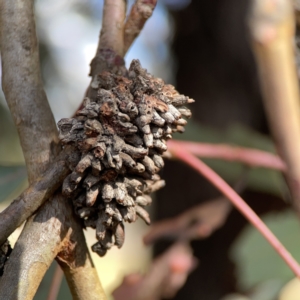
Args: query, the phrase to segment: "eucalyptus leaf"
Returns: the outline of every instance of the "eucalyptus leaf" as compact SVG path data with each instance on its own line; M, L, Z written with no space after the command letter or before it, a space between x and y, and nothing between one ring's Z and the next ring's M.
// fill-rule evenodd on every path
M294 278L294 275L287 265L278 254L261 235L259 232L250 225L247 226L236 240L232 247L230 256L237 266L238 287L242 290L248 290L268 280L278 280L283 283ZM300 235L299 222L295 214L292 210L287 210L280 213L271 213L264 217L263 220L266 224L293 256L298 261L300 261L300 254L299 250L300 246L300 242L299 235Z

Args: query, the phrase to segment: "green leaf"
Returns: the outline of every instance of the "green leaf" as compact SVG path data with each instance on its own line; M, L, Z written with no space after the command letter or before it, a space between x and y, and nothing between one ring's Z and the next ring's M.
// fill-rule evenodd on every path
M262 236L259 232L250 225L248 225L243 231L232 247L230 257L237 265L237 269L238 287L244 290L248 290L262 282L273 279L279 280L283 283L295 277L294 275L287 265L277 253ZM300 261L300 254L299 250L300 246L300 242L299 235L300 235L299 222L295 214L292 210L288 210L280 213L271 213L264 217L263 220L266 224L288 250L294 257L298 261Z

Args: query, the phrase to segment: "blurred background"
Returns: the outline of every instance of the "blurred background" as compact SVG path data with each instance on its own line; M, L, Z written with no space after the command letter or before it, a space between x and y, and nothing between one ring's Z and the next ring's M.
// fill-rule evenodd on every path
M158 5L141 34L126 56L126 65L137 57L149 72L175 85L180 92L196 100L192 107L193 117L188 124L184 135L178 135L174 138L214 143L225 143L250 147L274 152L263 110L255 63L251 52L246 21L250 2L246 0L158 0ZM224 226L206 239L192 242L194 254L199 259L199 264L189 277L187 282L174 299L235 300L293 300L300 299L299 283L293 279L293 274L275 252L236 210L232 210ZM79 106L89 82L89 64L96 51L101 23L103 0L35 0L37 29L40 45L41 67L47 95L56 120L71 116ZM257 169L248 170L241 164L205 159L228 183L235 184L246 171L247 175L247 184L242 196L261 217L299 262L300 256L299 224L289 206L289 199L285 183L280 173L271 170ZM219 196L218 192L195 172L177 161L167 161L163 174L168 185L157 194L151 209L152 219L157 220L175 216L185 210ZM93 256L101 280L108 295L119 285L125 275L135 272L146 272L152 257L161 253L170 245L171 241L160 241L152 249L143 245L142 238L148 229L141 221L126 226L126 240L123 248L110 250L104 258ZM1 210L27 186L26 171L18 138L2 93L0 99L0 206ZM53 263L39 289L35 299L46 299L55 267ZM64 279L57 299L72 299ZM94 233L87 230L86 235L89 245L94 243ZM18 231L10 237L12 244L17 239ZM128 10L134 1L129 1Z

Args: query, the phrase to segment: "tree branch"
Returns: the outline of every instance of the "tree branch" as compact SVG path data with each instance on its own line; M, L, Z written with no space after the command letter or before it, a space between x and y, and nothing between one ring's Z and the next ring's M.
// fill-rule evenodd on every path
M294 207L300 217L300 105L298 80L295 63L293 40L295 31L294 13L290 1L268 0L255 0L253 10L250 21L250 26L253 42L253 47L258 65L264 98L263 99L271 131L279 154L285 162L287 166L286 173L286 178L293 200Z
M113 71L115 67L119 67L124 66L123 54L124 52L123 47L124 49L124 22L126 15L126 0L105 0L104 3L102 23L97 51L91 63L91 67L90 76L92 76L92 83L95 76L105 70L109 70ZM92 89L88 89L88 95L90 96L89 92L92 92Z
M18 130L29 176L29 182L33 183L48 166L49 162L53 161L60 149L58 139L56 125L43 88L39 68L39 61L38 44L36 36L32 0L18 0L14 1L5 0L1 2L1 24L0 28L1 40L1 56L3 73L2 82L4 93ZM29 219L21 235L16 244L9 261L5 269L5 273L0 282L1 299L29 299L33 297L40 282L57 253L62 250L67 241L77 246L67 253L77 258L76 251L81 253L81 261L72 266L66 265L66 275L75 298L80 300L79 294L76 290L82 288L82 282L77 282L84 276L88 275L93 283L95 292L100 292L102 288L89 256L83 235L82 229L72 214L72 206L65 207L70 204L58 194L40 209L35 216ZM63 240L66 232L72 232L72 226L77 228L77 235L71 236L74 240ZM65 222L64 213L69 214L69 222Z
M30 218L20 236L14 248L9 260L8 270L5 270L5 275L0 282L0 299L6 300L13 299L32 299L46 271L50 266L53 260L56 256L64 271L72 294L74 299L86 300L97 299L106 299L88 251L80 223L73 213L73 209L71 203L63 198L60 194L56 194L51 201L46 202L42 209L34 217Z
M2 21L1 28L2 59L3 73L3 85L6 98L14 118L15 123L18 129L29 175L29 182L32 183L46 168L50 160L54 158L59 151L56 126L43 89L39 70L38 45L35 33L35 26L33 18L33 4L31 0L19 1L12 3L4 1L1 6ZM61 243L55 231L47 231L47 249L43 247L38 247L36 253L31 253L30 248L33 244L38 245L34 240L36 236L41 236L44 230L57 226L59 217L57 208L54 200L46 203L36 216L28 221L16 245L6 270L6 275L1 282L1 286L10 291L15 290L14 294L7 295L8 299L18 293L26 298L34 295L40 281L56 253L52 251L42 265L34 261L41 255L50 247ZM125 18L126 2L122 0L115 1L107 0L105 4L101 37L96 55L91 65L91 72L93 76L106 69L123 66L124 62L120 55L124 54L123 45L123 22ZM92 289L82 294L85 272L93 284L93 288L100 291L98 280L91 262L88 258L84 266L78 269L72 268L70 264L62 264L74 298L83 299L84 295L92 295ZM34 211L56 187L55 184L48 188L42 187L35 199ZM14 288L18 282L20 274L16 274L16 264L19 260L27 262L22 269L22 275L25 282L19 290ZM83 243L77 243L81 253L88 253L83 239ZM14 222L19 224L21 219L16 214ZM49 170L44 178L48 180L52 170ZM43 220L42 226L36 222L37 218ZM43 180L35 184L38 190ZM17 204L21 202L16 201L14 204L20 208ZM29 281L34 277L34 284ZM58 208L61 203L56 201ZM65 171L63 165L60 171ZM29 193L24 196L29 198ZM10 209L15 209L13 204ZM73 251L69 251L70 256Z
M37 210L61 185L62 180L70 173L70 171L66 163L67 157L66 153L61 153L58 160L50 166L50 168L38 179L17 198L4 210L0 214L0 246L9 236L9 235Z
M44 167L50 161L36 161L36 165L43 165L42 169L37 173L37 167L35 167L29 180L32 185L14 201L11 204L7 209L0 214L0 244L19 226L40 207L59 186L59 181L62 181L67 171L64 161L72 149L67 150L62 160L50 167L40 180L34 183L34 177L41 173ZM123 46L123 28L119 20L125 20L126 5L126 1L122 0L115 1L107 0L104 6L103 21L98 48L96 55L91 66L91 74L97 74L104 70L112 68L115 64L110 64L108 57L102 55L101 49L111 48L114 52L122 52ZM28 91L28 95L25 99L29 102L27 106L31 108L29 112L21 105L16 104L21 103L23 94L20 92L18 102L14 97L15 95L10 93L11 88L4 91L8 103L12 102L11 111L16 111L13 115L15 122L19 129L19 135L23 137L25 134L30 137L30 143L28 143L28 139L24 138L23 152L28 154L25 157L27 165L31 166L34 161L27 161L26 157L30 157L30 148L35 144L33 139L38 138L43 134L41 128L36 132L37 126L28 128L26 127L25 122L18 123L18 119L22 116L23 120L31 120L31 113L35 115L37 124L41 123L41 127L50 126L44 119L40 120L47 110L54 121L50 107L41 105L32 109L35 102L39 101L48 103L45 93L40 93L43 96L34 101L30 96L31 90L25 85ZM39 79L39 89L43 91L42 84L40 77L38 63L38 49L35 49L37 55L31 57L31 61L23 66L20 62L16 67L16 71L19 65L24 68L30 69L30 63L36 67L32 70L33 76ZM11 65L3 63L8 51L5 47L2 48L3 74L3 85L8 86L13 77L4 76ZM4 19L2 29L10 25L10 19L5 23L10 10L17 10L14 6L4 3L2 10ZM21 17L16 17L14 30L18 30L18 25L24 19L28 20L33 18L32 8L28 8L27 14ZM7 38L16 36L19 34L14 32L10 33L6 36L7 32L3 30L1 34L2 39L8 44ZM37 47L36 34L31 38L33 45L29 45L32 49ZM53 135L57 141L57 135L56 126L54 122L53 132L48 137L49 140ZM17 49L23 45L13 43L10 47ZM11 61L16 54L14 51L9 51ZM30 32L35 33L35 24L33 23ZM14 83L19 87L19 77ZM44 143L38 146L48 145L44 138ZM57 149L52 157L59 153ZM55 181L50 179L54 175ZM29 132L23 133L26 129ZM27 0L28 5L31 0ZM31 84L30 80L27 84ZM51 144L51 140L47 141ZM52 153L48 152L48 156Z
M106 296L103 290L88 250L82 228L78 219L73 215L70 220L71 222L70 227L72 231L68 231L69 237L63 242L62 247L57 256L57 260L65 274L69 286L73 297L73 299L84 300L106 300ZM73 211L71 205L69 205L68 211Z
M65 149L57 160L41 178L31 186L7 207L7 209L0 213L0 244L24 221L35 212L38 207L43 204L59 186L63 179L69 171L65 164L65 160L70 156L72 149ZM283 161L277 156L271 153L264 151L239 147L236 147L224 144L209 144L172 140L168 141L168 145L170 152L175 147L182 147L194 154L200 157L217 158L224 160L241 162L252 167L262 167L281 171L285 171L286 167Z
M51 158L51 151L55 156L58 152L58 140L56 126L53 116L44 91L40 73L38 44L35 32L36 32L33 11L33 1L29 0L20 1L22 0L11 1L3 0L1 3L1 29L0 27L1 41L2 86L5 96L19 134L21 144L27 167L28 177L31 183L45 170Z
M99 46L97 52L101 49L110 49L114 51L118 55L122 56L123 52L124 42L123 29L124 31L124 24L126 13L126 0L105 0L104 3L103 15L102 24L102 28L100 33Z
M123 53L124 57L126 53L136 38L140 33L143 28L146 21L150 18L157 3L157 0L136 0L131 9L131 11L129 15L125 24L124 31L124 45Z
M0 221L1 228L0 233L0 243L14 230L40 207L55 190L59 181L67 171L64 167L63 161L69 156L72 149L68 149L64 155L62 161L52 167L44 174L42 178L32 185L5 210L0 216L4 216L2 222ZM113 49L117 49L119 46L114 44L113 40L118 44L119 42L116 38L118 31L114 32L116 25L111 29L112 22L118 22L117 18L121 16L125 17L125 6L126 2L122 0L123 1L112 3L110 0L105 2L103 22L102 30L104 37L108 36L109 37L100 40L99 43L98 49L103 49L109 44ZM91 73L95 73L111 68L112 65L93 64L91 69ZM104 60L101 52L97 51L94 61ZM106 33L107 31L112 30L111 36L116 36L115 39L110 40L110 35ZM24 116L24 120L28 117L22 110L19 114ZM54 181L49 180L54 173L56 176ZM8 102L10 99L10 95L8 92L7 96ZM12 110L19 108L14 104ZM40 107L41 112L47 108L44 107ZM35 137L34 132L31 132L31 137ZM20 124L21 131L24 125ZM48 188L44 183L49 183ZM44 188L40 191L41 184ZM54 130L56 136L56 126ZM29 146L23 151L30 152L26 150ZM32 131L36 130L32 127ZM106 32L105 33L103 28L105 28ZM100 70L96 71L98 67ZM106 63L108 61L104 59ZM44 100L47 101L46 97Z
M246 218L264 237L275 250L282 258L298 278L300 278L300 267L297 262L280 242L277 238L269 229L265 224L259 217L238 194L216 173L199 159L185 149L181 147L175 147L171 150L175 157L186 163L197 171L216 187Z
M42 210L36 216L29 219L20 236L13 250L5 270L4 276L0 281L0 288L1 290L0 299L32 299L46 271L50 266L54 258L57 254L62 240L67 234L66 228L62 228L62 223L65 219L61 209L61 203L65 202L63 198L58 195L46 203ZM53 210L56 210L57 215L55 219L53 216Z

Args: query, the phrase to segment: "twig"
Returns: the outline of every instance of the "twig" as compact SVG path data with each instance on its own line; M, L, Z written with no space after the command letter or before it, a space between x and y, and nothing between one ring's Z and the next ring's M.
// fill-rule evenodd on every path
M290 1L268 0L255 0L253 10L250 21L250 26L253 42L254 51L259 69L261 83L264 97L263 99L271 131L273 135L278 152L287 165L286 173L286 179L292 195L294 207L300 216L300 109L299 86L295 64L293 40L295 29L294 13Z
M183 146L187 150L196 155L200 157L211 158L216 158L224 160L241 162L249 166L254 167L262 167L271 169L275 169L281 171L286 171L286 165L278 156L268 152L260 150L240 147L232 146L224 144L215 144L201 143L180 141L174 140L170 140L168 143L168 147L170 150L174 147Z
M90 76L92 76L92 83L95 76L105 70L109 70L113 71L114 67L124 66L123 54L124 50L124 34L123 36L124 28L124 22L126 14L126 0L105 0L104 3L102 23L102 28L100 34L98 46L96 54L91 63L91 67ZM88 89L87 96L91 91L92 93L92 89Z
M0 215L0 244L19 226L39 208L59 186L59 184L66 175L68 171L61 162L57 165L52 166L40 180L30 187L21 195L4 211ZM126 1L122 0L114 1L110 0L106 0L104 5L103 22L98 49L91 68L91 73L96 74L105 69L110 68L118 62L116 60L111 64L108 57L104 55L101 49L111 48L115 54L116 51L123 52L123 27L119 24L121 20L125 20ZM42 123L46 119L42 118L47 110L54 121L50 107L41 105L37 108L31 109L32 104L29 103L30 111L24 109L23 105L17 105L18 102L13 97L16 95L11 95L11 87L5 93L8 103L12 102L11 111L15 112L13 115L16 123L19 129L19 135L27 137L22 145L23 153L28 152L27 156L31 159L30 150L33 145L36 145L34 140L43 137L43 143L39 146L54 144L50 139L54 136L57 141L56 124L52 129L52 133L48 137L50 140L46 141L41 129L36 133L38 126L34 126L28 130L22 121L18 126L17 122L22 118L31 122L33 112L35 116L37 124L41 124L41 127L49 126L48 122ZM36 164L29 178L29 182L34 182L34 178L40 174L49 160L39 161L27 161L25 157L28 166L34 163ZM2 61L3 63L3 85L8 86L8 80L12 80L12 78L7 79L6 72L9 67L4 60L7 53L6 49L3 49ZM38 81L43 98L40 97L36 100L48 103L42 87L42 82ZM39 71L39 67L32 71L37 78L40 79ZM43 165L43 169L38 172L36 165ZM36 63L38 56L32 58L32 64ZM5 40L7 32L3 32L3 39ZM3 13L7 15L4 4L3 9ZM28 89L27 85L21 87L25 90ZM58 153L58 149L56 149L53 158ZM28 102L32 100L28 94ZM33 18L32 12L28 19ZM22 47L19 45L12 45L15 47ZM9 55L12 55L13 51L9 51ZM55 179L51 181L53 174ZM38 190L42 184L42 190ZM20 92L19 97L24 94ZM26 63L25 67L30 68ZM34 28L31 32L36 32ZM104 63L97 64L99 61ZM9 5L7 10L11 9ZM25 129L29 131L24 133ZM15 33L10 34L15 36ZM33 92L30 89L29 93ZM46 151L39 151L43 153Z
M87 300L106 299L91 259L89 255L82 229L80 223L74 215L71 203L67 201L58 193L49 201L44 204L43 209L39 210L35 216L29 219L14 248L9 260L8 268L0 282L0 300L32 299L46 271L50 266L53 260L56 256L65 274L72 294L74 299Z
M65 218L60 205L66 201L59 195L46 202L42 210L39 210L38 214L28 220L14 248L6 267L4 275L0 281L0 288L1 292L0 297L1 300L27 299L32 299L46 271L50 266L57 253L62 240L66 235L66 228L62 228L61 223ZM57 218L53 218L53 210L57 211Z
M0 244L2 244L14 230L18 227L38 209L61 185L62 180L67 176L70 171L66 163L66 153L61 153L58 160L50 166L50 168L44 173L40 179L38 179L17 198L4 210L0 214Z
M47 299L48 300L57 300L57 298L60 288L63 277L63 273L62 270L58 264L57 266L56 264L54 273L53 275L51 284L49 289L49 293Z
M133 42L140 33L146 22L151 16L156 5L157 1L158 0L136 0L131 9L131 11L129 15L125 24L124 33L124 56L132 44Z
M221 177L205 164L200 160L192 154L191 155L188 151L181 147L175 147L171 150L174 156L186 163L196 170L201 174L215 186L225 197L231 201L231 202L266 239L275 250L283 259L290 268L295 274L296 276L300 278L300 267L296 261L265 224L258 216L246 203Z
M66 277L67 282L74 300L105 300L107 299L102 287L88 249L83 232L81 223L75 215L74 215L71 203L65 201L66 208L65 213L66 219L62 222L64 227L68 230L67 234L61 245L56 259L60 265ZM70 211L67 215L66 211Z
M98 50L103 49L109 49L114 51L118 55L122 56L123 52L124 42L123 29L124 31L124 24L126 13L126 0L105 0L104 5L103 13L102 28L100 34L100 38Z

